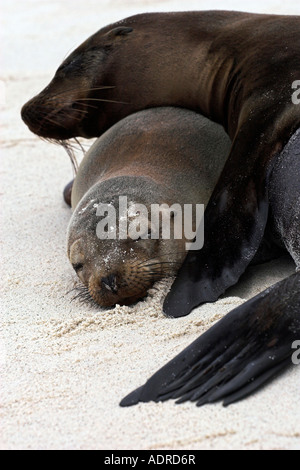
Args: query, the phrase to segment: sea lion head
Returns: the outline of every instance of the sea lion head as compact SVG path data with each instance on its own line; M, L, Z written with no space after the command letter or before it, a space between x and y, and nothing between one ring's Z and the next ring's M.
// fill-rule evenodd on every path
M153 26L150 19L142 15L138 20L133 17L102 29L90 37L67 57L57 70L54 77L47 87L24 105L21 111L22 118L32 132L42 137L58 140L64 140L79 136L89 138L99 136L116 122L136 111L150 107L168 104L170 91L164 84L167 79L162 70L163 59L160 68L160 74L154 71L160 66L155 63L161 60L160 53L153 53L160 41L156 38L157 32L153 31ZM145 21L151 31L142 31L138 24L145 26ZM162 94L167 94L164 100ZM145 47L140 47L142 42Z
M126 193L119 183L122 178L116 178L96 184L86 193L77 206L72 216L68 230L68 257L75 271L92 298L100 305L104 307L120 304L130 304L146 296L149 288L158 280L167 276L172 276L176 273L186 254L183 239L161 239L159 223L151 218L151 211L149 200L157 197L159 188L153 183L152 190L144 185L144 197L134 184L128 186L128 177L126 185L128 189ZM175 224L175 216L170 218L171 234Z
M112 107L112 113L118 113L124 104L122 99L113 100L110 95L116 84L111 76L109 58L112 53L111 50L120 42L125 41L132 28L121 27L113 29L105 34L97 33L87 40L67 57L60 66L48 86L24 105L21 111L22 118L31 131L42 137L60 140L65 140L76 136L91 137L98 135L94 128L100 126L104 129L108 127L105 117L108 108ZM96 122L92 125L94 118Z

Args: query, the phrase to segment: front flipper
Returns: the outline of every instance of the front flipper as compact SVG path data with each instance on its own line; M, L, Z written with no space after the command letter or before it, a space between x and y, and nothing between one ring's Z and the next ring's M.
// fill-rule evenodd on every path
M248 395L292 363L291 359L293 342L300 338L300 272L278 283L232 311L157 372L141 387L130 394L121 401L120 406L131 406L139 402L158 401L164 401L170 398L177 399L177 404L188 400L197 402L198 406L224 399L224 406L228 405L241 399Z
M204 246L201 250L189 252L164 303L163 310L166 315L172 317L184 316L190 313L192 309L203 303L216 301L225 290L236 283L255 255L262 241L268 217L269 204L267 191L269 174L271 169L270 161L275 161L274 156L278 154L279 145L250 146L249 139L245 133L240 132L239 137L235 140L229 157L216 187L206 209L204 219ZM241 153L245 158L241 163Z
M68 183L65 187L63 192L63 196L66 203L68 205L71 207L71 197L74 180L74 179Z
M204 231L204 246L202 250L189 252L166 298L163 308L165 315L172 317L178 317L188 315L193 308L203 303L216 301L225 290L236 283L251 261L258 249L262 240L268 216L268 204L265 193L259 197L253 182L250 178L239 190L226 187L214 197L210 201L205 212Z

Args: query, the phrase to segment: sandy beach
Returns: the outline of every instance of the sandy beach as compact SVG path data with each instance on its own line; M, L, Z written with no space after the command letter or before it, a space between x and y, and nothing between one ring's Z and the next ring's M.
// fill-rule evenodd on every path
M207 449L300 449L300 412L299 401L300 367L293 367L256 394L225 409L220 403L197 408L192 402L177 406L173 402L144 404L125 409L119 407L119 401L129 392L143 383L155 371L228 312L268 286L292 273L295 265L287 256L261 266L249 268L238 284L232 288L218 302L201 306L186 317L175 320L166 318L162 312L162 303L171 282L162 280L150 293L147 299L131 307L121 307L105 310L73 300L71 291L78 282L66 254L66 231L71 212L62 199L62 189L73 177L70 161L61 147L43 141L29 131L20 118L20 106L46 86L64 57L76 46L102 26L139 12L182 10L182 2L151 0L88 0L82 1L2 0L0 98L1 239L0 396L0 449ZM230 9L271 13L300 14L300 6L294 1L201 1L186 1L184 9Z

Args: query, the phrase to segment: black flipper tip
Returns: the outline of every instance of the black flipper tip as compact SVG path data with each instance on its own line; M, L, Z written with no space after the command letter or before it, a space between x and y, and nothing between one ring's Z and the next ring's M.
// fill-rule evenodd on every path
M175 280L170 291L167 295L163 305L163 313L168 317L176 318L186 316L195 308L207 302L215 302L224 291L223 289L214 289L213 283L208 279L200 279L196 280L190 279L190 275L188 269L184 266L180 274Z
M276 375L291 364L291 343L300 336L300 324L298 318L300 306L300 293L299 289L300 273L297 273L273 286L232 311L197 339L177 356L159 370L141 387L130 394L121 401L121 406L131 406L139 402L158 401L163 401L167 399L178 399L177 404L189 400L200 406L220 400L224 400L223 405L227 406L232 403L241 400L265 384Z
M181 303L180 301L176 301L175 303L173 299L170 303L167 298L163 306L163 311L164 315L170 318L177 318L189 315L190 312L192 311L193 307L189 306L188 302Z
M141 392L143 388L143 385L132 392L122 399L119 405L122 407L129 407L137 404L140 402Z

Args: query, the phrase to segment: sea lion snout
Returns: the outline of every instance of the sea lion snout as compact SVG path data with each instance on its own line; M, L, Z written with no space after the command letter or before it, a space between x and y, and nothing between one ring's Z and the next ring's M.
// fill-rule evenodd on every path
M89 270L91 274L87 284L88 290L92 299L102 307L109 307L117 304L124 305L129 305L145 297L149 289L156 279L155 277L149 275L149 271L145 269L143 274L141 274L141 270L136 267L134 263L130 263L127 259L126 263L120 263L118 267L113 265L111 269L103 268L99 270L90 268Z
M50 93L49 86L39 94L24 104L21 110L21 118L32 132L42 137L58 140L68 139L74 137L78 129L78 125L84 117L86 112L86 107L85 103L77 102L75 94L67 91L60 91L54 88Z
M21 117L22 119L31 131L34 132L37 130L36 127L36 121L34 109L33 103L34 105L35 98L33 98L27 102L22 106L21 113Z

